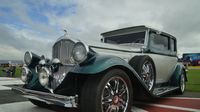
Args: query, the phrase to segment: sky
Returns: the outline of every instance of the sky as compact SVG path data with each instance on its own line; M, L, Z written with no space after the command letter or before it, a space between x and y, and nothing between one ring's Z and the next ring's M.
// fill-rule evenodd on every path
M64 34L63 29L67 29L69 35L73 38L77 38L85 40L99 41L101 37L100 33L120 28L141 25L146 25L169 33L175 36L178 42L178 54L200 52L200 0L0 0L0 59L22 60L25 51L31 51L51 58L52 46L57 39Z

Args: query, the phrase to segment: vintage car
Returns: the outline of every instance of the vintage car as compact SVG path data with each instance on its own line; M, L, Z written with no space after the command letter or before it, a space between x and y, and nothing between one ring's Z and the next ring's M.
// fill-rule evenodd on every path
M34 104L43 107L47 107L47 105L56 105L71 108L78 108L82 112L130 112L133 100L138 98L159 97L169 92L176 91L176 93L182 94L185 89L185 83L187 80L185 68L182 64L178 62L177 53L177 41L175 37L167 33L144 26L136 26L116 30L100 34L102 35L101 42L96 42L82 41L72 38L67 34L58 39L53 46L52 53L52 59L48 59L43 56L39 56L29 51L25 53L24 58L25 65L22 70L21 79L25 84L22 86L14 86L12 89L30 100Z

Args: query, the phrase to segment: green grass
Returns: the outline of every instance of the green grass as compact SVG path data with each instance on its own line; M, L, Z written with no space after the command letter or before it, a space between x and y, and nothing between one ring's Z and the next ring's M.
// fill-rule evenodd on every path
M15 77L20 77L21 75L21 67L17 67L15 73ZM4 69L1 67L0 67L0 77L3 76L5 76L5 74L2 70Z
M0 67L0 75L1 77L3 73L2 69L4 68Z
M21 75L21 67L18 67L16 68L15 77L20 77Z
M187 76L188 78L188 82L186 84L186 91L196 92L200 92L200 69L190 69L188 72Z

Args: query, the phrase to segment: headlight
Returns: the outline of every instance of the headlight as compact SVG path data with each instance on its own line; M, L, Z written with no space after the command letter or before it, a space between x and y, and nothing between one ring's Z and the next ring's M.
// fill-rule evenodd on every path
M24 61L27 66L31 67L35 67L41 59L41 57L31 52L27 51L24 56Z
M48 86L49 81L50 71L45 67L44 67L40 70L39 75L39 81L42 86Z
M41 65L45 65L46 63L47 62L43 59L39 61L40 66Z
M29 74L30 76L30 70L26 67L22 67L21 79L23 82L27 82L30 77Z
M25 65L30 65L32 60L32 53L27 51L24 56L24 62L27 64Z
M46 62L43 58L42 60L40 60L38 65L36 65L35 70L35 71L37 74L44 65L45 67Z
M52 72L57 72L59 68L60 64L61 66L62 64L58 58L54 58L52 61L52 66L51 64L50 68Z
M74 52L72 54L73 58L76 62L81 63L84 61L85 61L85 60L87 57L88 51L88 47L83 44L82 42L77 42L79 43L76 43L74 47L72 52Z

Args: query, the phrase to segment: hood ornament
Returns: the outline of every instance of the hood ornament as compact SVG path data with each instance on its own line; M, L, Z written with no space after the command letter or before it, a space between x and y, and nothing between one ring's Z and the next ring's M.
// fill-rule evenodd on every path
M62 30L65 32L64 36L67 36L68 34L67 30L66 29Z

